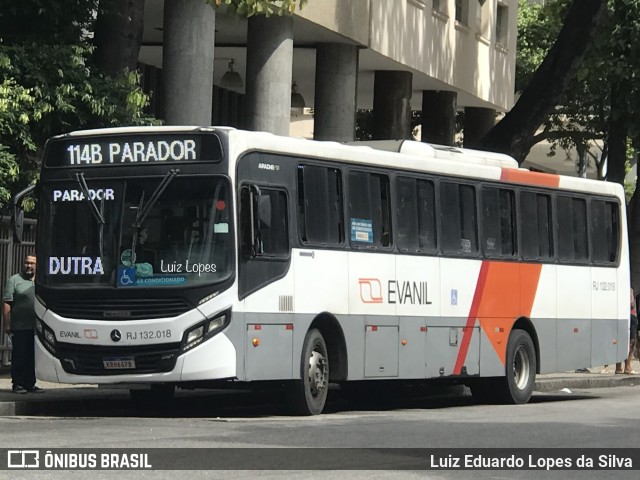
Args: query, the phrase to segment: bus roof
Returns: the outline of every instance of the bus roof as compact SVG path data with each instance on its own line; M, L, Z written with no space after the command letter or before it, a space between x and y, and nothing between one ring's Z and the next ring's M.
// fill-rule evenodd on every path
M376 149L426 157L442 159L487 165L496 166L503 168L519 168L518 161L507 155L498 153L433 144L409 140L374 140L372 141L366 141L348 142L349 145L364 145Z
M318 141L295 137L279 136L271 133L239 130L231 127L212 126L208 127L183 125L184 126L140 126L108 128L76 131L54 137L58 138L82 136L86 137L111 135L188 132L223 132L234 140L230 146L232 157L237 157L246 151L255 150L269 151L310 158L335 158L348 163L366 164L386 168L392 167L400 169L499 181L506 178L507 182L540 185L555 184L562 189L610 195L614 195L624 202L624 191L618 183L533 172L519 167L516 160L505 154L431 144L408 140L384 140L341 143L330 141ZM510 175L503 175L503 170ZM554 182L546 181L555 178Z

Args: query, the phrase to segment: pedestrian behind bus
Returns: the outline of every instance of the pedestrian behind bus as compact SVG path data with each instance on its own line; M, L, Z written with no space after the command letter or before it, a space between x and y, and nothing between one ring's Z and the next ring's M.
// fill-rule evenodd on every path
M631 364L636 347L638 332L638 320L636 302L633 289L630 289L630 327L629 332L630 338L628 355L624 362L624 371L623 368L623 362L617 362L615 374L637 375L636 371L632 369L632 364Z

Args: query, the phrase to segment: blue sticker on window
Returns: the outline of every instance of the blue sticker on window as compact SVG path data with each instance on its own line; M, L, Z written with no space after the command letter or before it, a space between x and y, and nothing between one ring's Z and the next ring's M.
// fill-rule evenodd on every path
M118 269L118 286L128 286L135 285L136 281L136 269L129 267L124 267L120 266Z
M351 218L351 241L354 242L373 243L373 230L372 221L364 219Z

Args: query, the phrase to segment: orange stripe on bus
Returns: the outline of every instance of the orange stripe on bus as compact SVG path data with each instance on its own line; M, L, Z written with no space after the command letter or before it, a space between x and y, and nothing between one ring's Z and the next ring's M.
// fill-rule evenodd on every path
M473 327L475 323L487 275L489 263L484 261L481 266L475 292L470 311L465 328L463 330L463 336L460 348L452 374L456 376L460 374L465 361L473 332Z
M515 320L520 317L530 317L541 273L542 265L510 262L483 261L474 297L456 362L453 372L454 375L460 374L465 361L473 332L472 328L477 320L503 365L506 365L506 350L508 337Z
M550 187L559 187L560 176L556 175L536 172L531 172L526 170L510 169L502 169L501 178L502 181L517 183Z

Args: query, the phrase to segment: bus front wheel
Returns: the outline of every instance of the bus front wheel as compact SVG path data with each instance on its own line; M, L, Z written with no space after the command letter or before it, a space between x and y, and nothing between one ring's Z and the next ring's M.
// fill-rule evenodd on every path
M289 388L290 404L294 413L300 415L313 415L320 414L324 408L327 397L329 382L329 361L326 344L320 331L316 329L311 329L306 334L303 346L301 361L301 379L293 381Z

